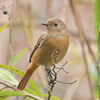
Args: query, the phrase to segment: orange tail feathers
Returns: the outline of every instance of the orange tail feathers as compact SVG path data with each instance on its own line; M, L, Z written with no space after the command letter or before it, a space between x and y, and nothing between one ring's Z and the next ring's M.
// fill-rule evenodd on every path
M32 74L36 69L37 68L39 67L37 66L33 63L31 61L31 63L28 68L24 75L19 83L17 87L17 90L22 90L20 91L24 90L25 86L26 86L28 81Z

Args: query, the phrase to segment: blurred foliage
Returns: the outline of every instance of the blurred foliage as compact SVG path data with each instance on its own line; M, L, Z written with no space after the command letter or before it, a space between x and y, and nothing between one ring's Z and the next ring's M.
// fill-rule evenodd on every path
M98 40L97 43L98 51L98 55L97 68L97 72L96 70L97 74L97 78L94 79L97 79L93 82L95 82L95 91L94 89L95 93L95 97L97 100L100 96L100 91L99 93L100 89L100 67L99 69L100 65L99 62L100 64L100 15L99 17L100 13L100 1L98 0L94 0L94 5L95 19L95 30L96 40Z
M8 69L15 73L16 73L22 76L24 75L24 71L23 73L22 71L12 67L5 65L1 65L0 63L0 67L3 67L1 68L0 69L0 78L1 78L5 81L16 86L18 85L18 80L17 82L16 78L11 74L12 73L7 70ZM42 100L44 100L43 97L44 96L48 97L47 96L49 95L43 94L41 93L39 89L36 85L32 80L31 78L29 81L29 85L30 85L32 89L25 88L25 90L26 92L36 96L42 98ZM0 94L0 99L2 99L2 100L7 98L11 96L24 96L28 95L22 92L16 91L1 91ZM57 98L52 96L51 98L54 100L60 100ZM18 56L16 54L17 60L18 58L19 57L20 58L22 56ZM22 53L18 53L18 55L20 54L21 55ZM26 50L24 48L23 52ZM7 69L3 69L4 68L5 68ZM1 90L3 90L2 88ZM30 99L32 99L31 97Z
M0 72L0 78L1 78L7 82L9 83L17 86L18 82L14 76L9 72L11 71L18 74L22 76L24 75L24 72L21 71L15 68L11 68L13 67L5 65L0 65L2 68L2 69L0 68L1 72L0 70L1 74ZM98 24L100 24L99 15L100 15L99 0L94 0L94 1L93 5L94 3L95 20L94 18L95 22L95 31L96 41L98 37L98 54L99 52L98 57L98 64L99 66L100 50L100 39L99 37L100 35L98 34L100 29L100 25ZM96 68L94 64L91 64L89 68L91 77L93 82L94 87L93 87L95 98L98 98L98 77ZM26 92L39 97L43 98L43 96L47 97L49 95L43 94L41 93L39 89L32 80L33 79L30 79L29 84L32 88L33 89L25 88L25 90ZM15 91L0 91L1 95L0 93L0 96L3 97L7 98L11 96L16 96L20 95L20 96L24 95L22 96L27 95L21 92ZM26 51L26 49L25 49L21 51L15 56L14 57L14 61L13 65L15 65L20 58ZM0 34L2 31L9 23L5 24L4 26L0 27ZM75 0L82 3L83 2L87 1L88 2L93 0ZM30 32L25 31L27 30L27 24L26 27L24 29L25 32L23 33L27 32L25 33L32 33ZM54 100L59 100L58 98L54 97L51 98ZM23 21L25 16L27 21L27 16L29 15L28 13L26 17L26 15L23 17L22 18ZM75 53L76 55L74 55L75 57L76 60L76 57L77 53L77 49ZM70 60L74 62L75 64L76 63L76 61L74 60ZM21 13L21 15L25 15L22 12ZM22 11L22 8L20 7L21 9L19 10ZM11 64L11 60L9 64L9 65ZM75 67L75 65L76 64L72 65ZM77 61L78 63L79 65L79 61ZM35 13L34 16L36 16ZM3 68L7 68L5 69L3 69ZM8 73L9 75L9 76L7 75ZM23 11L25 10L24 8ZM48 9L47 11L49 12ZM33 47L33 42L32 45ZM75 47L74 50L75 52ZM78 58L81 56L77 57ZM99 74L99 69L98 72ZM24 23L23 25L25 25ZM29 38L28 40L30 40ZM82 66L82 63L81 64Z
M17 86L18 84L18 82L12 74L6 69L0 68L0 78L9 83Z
M1 27L0 28L0 34L6 26L10 24L10 22L8 22L8 23L4 25Z
M15 68L6 65L2 65L0 64L0 67L5 68L11 70L12 72L16 73L22 76L24 75L24 72L22 72L22 71ZM37 86L35 85L35 83L32 81L32 79L29 80L29 84L37 94L37 95L43 98L41 93ZM13 83L14 80L7 80L10 79L11 74L10 76L8 76L4 74L6 73L6 70L4 71L4 73L1 73L2 74L2 76L5 75L5 77L1 77L3 80L5 80L6 82ZM17 86L18 84L13 84L14 85ZM8 77L8 79L6 78L5 77ZM15 81L14 83L16 83ZM27 89L26 89L27 92ZM10 73L10 72L9 72ZM16 79L15 79L16 80ZM11 81L12 81L12 82Z
M4 100L8 98L8 97L15 96L25 96L26 94L19 91L0 91L0 100Z
M41 93L39 89L36 85L32 80L31 78L29 81L29 85L33 88L31 89L25 88L26 93L21 92L17 91L2 91L3 89L0 90L1 91L0 94L0 100L2 99L2 100L7 98L11 96L27 96L27 93L31 94L38 97L43 98L40 100L44 100L43 97L43 96L48 97L48 95L44 94ZM0 63L0 67L3 67L1 68L0 68L1 72L0 73L0 78L1 78L5 81L16 86L18 85L18 82L12 74L7 70L8 69L22 76L23 74L24 76L24 72L22 72L22 71L12 67L5 65L1 65ZM54 100L61 100L59 98L52 96L51 95L51 99ZM30 99L32 99L31 96L30 97L29 95ZM2 69L5 68L6 68L6 69ZM9 73L9 77L8 75Z
M98 61L97 65L98 77L98 82L99 94L99 99L100 97L100 33L99 31L98 42Z
M100 1L98 0L94 0L94 9L95 15L94 13L95 17L95 29L96 35L95 33L96 37L96 41L98 39L100 27L100 19L99 21L100 15L99 17L100 13L100 3L99 5Z
M12 66L16 64L19 59L20 57L21 59L21 57L27 50L27 48L26 48L22 50L15 56L14 57L14 61ZM11 60L9 64L10 66L11 64Z

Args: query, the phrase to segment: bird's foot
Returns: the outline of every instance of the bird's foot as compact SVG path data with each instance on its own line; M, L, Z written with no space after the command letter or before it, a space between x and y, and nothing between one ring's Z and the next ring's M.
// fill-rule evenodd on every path
M43 66L45 66L45 70L47 74L47 80L49 85L52 86L50 85L54 84L54 81L53 76L55 76L55 75L49 67L45 65L43 63Z

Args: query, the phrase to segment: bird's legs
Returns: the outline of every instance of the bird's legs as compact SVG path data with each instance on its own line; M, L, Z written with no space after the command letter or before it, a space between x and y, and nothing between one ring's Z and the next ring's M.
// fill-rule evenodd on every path
M45 70L47 74L47 80L50 86L51 85L54 83L53 75L54 77L55 75L49 67L44 64L43 65L45 68ZM48 78L49 78L49 79L48 80Z

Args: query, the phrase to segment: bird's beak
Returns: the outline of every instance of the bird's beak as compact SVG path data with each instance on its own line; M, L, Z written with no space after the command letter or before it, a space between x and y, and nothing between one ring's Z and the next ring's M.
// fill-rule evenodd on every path
M40 23L43 25L48 26L48 24L46 23Z

